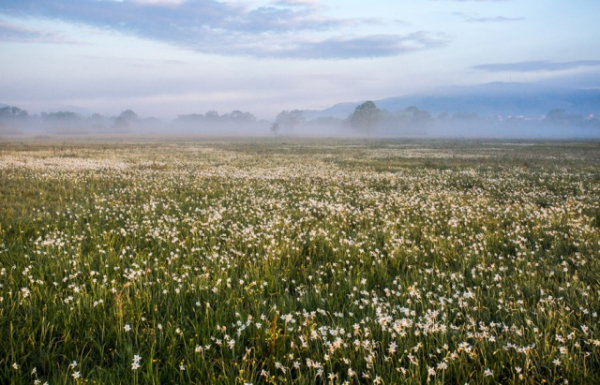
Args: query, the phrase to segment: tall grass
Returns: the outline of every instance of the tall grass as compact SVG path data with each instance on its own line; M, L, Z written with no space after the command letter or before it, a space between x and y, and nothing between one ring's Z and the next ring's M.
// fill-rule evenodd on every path
M598 325L600 282L600 164L598 147L587 143L486 144L482 143L267 142L195 143L28 146L4 145L0 160L0 383L20 384L123 383L269 384L526 383L600 383L600 331Z

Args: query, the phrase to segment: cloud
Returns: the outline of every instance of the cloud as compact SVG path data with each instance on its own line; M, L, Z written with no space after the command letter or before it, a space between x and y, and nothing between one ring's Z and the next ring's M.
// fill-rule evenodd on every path
M533 61L510 63L497 63L477 65L472 68L490 72L502 72L506 71L523 72L552 71L560 71L573 69L583 67L600 67L600 60L583 60L581 61L562 62L542 61Z
M0 41L27 43L40 43L63 44L74 44L79 43L65 37L59 33L51 31L45 31L26 27L15 24L0 21Z
M318 13L317 0L277 0L254 9L241 2L224 2L213 0L126 0L120 1L76 0L49 0L41 2L37 0L0 0L0 13L14 17L40 17L84 24L98 28L112 30L211 54L263 57L319 59L336 58L352 58L396 55L441 46L445 40L434 34L422 32L409 35L380 35L351 37L336 37L342 29L363 24L374 24L373 19L360 20L322 17ZM314 38L315 34L325 36L318 40Z
M443 37L437 34L432 34L428 32L419 32L403 36L395 35L376 35L353 38L333 38L322 41L300 43L293 47L291 47L289 52L273 52L273 56L304 58L351 59L349 58L372 57L379 57L394 56L409 53L426 49L436 48L445 45L445 41Z
M288 6L296 7L294 6L307 7L313 7L318 5L318 0L276 0L272 3L279 5Z
M431 0L434 1L438 1L455 2L498 2L511 1L509 0Z
M520 21L525 20L525 17L507 17L503 16L487 17L483 17L478 14L459 12L454 12L453 15L464 20L468 22L485 23L496 23L509 22Z
M524 17L511 17L498 16L494 17L475 17L467 18L466 21L473 22L487 23L492 22L492 23L501 22L506 22L521 21L525 19Z

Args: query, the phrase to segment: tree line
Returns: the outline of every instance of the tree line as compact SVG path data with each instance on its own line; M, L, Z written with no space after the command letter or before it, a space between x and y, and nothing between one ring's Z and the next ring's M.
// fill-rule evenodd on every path
M0 109L0 133L10 133L28 124L37 128L47 128L61 130L65 133L83 127L99 132L125 132L133 130L141 131L154 127L163 127L168 126L182 128L190 132L231 127L263 130L267 126L274 135L301 134L324 128L337 129L341 132L353 132L369 136L376 133L380 135L426 135L432 131L439 132L445 128L458 127L475 130L491 130L509 127L530 127L548 125L557 128L575 127L600 129L600 120L593 115L585 116L569 113L563 109L553 109L543 116L539 117L509 116L480 116L476 113L463 111L453 113L441 112L434 116L431 112L412 106L396 111L388 111L380 108L372 101L367 101L360 104L344 119L330 116L307 119L303 110L285 110L280 112L272 122L257 119L252 113L235 110L229 113L220 114L213 110L202 113L179 115L173 122L165 123L156 118L142 118L132 110L128 109L116 116L108 117L96 113L86 117L71 111L44 112L39 115L29 115L27 111L14 106L5 106Z

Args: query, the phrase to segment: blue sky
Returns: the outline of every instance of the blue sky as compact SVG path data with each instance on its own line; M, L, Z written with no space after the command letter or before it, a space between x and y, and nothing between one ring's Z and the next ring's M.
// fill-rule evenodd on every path
M174 117L178 115L216 110L222 113L238 109L249 111L262 118L271 118L283 109L322 109L338 102L381 98L424 92L438 87L472 85L496 81L537 82L578 87L600 87L600 2L596 0L435 0L280 0L232 1L200 0L0 0L0 103L20 106L34 112L72 107L114 116L129 107L143 116Z

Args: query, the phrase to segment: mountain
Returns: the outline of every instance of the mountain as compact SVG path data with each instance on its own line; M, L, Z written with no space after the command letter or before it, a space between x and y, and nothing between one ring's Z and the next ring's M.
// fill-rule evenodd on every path
M600 89L581 89L529 83L506 83L497 82L474 86L437 88L425 93L387 98L374 101L379 108L391 111L402 110L409 106L414 106L434 113L447 112L451 114L458 112L475 112L482 116L506 115L514 115L537 116L545 114L556 108L565 109L568 113L586 115L592 114L600 115ZM346 118L360 102L348 102L338 104L321 111L305 111L306 118L310 119L327 116Z

